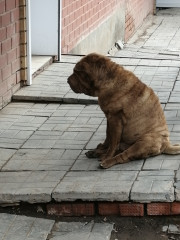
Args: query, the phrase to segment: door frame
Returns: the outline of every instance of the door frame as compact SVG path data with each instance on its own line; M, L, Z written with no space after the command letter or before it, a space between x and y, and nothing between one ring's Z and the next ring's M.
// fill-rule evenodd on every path
M32 84L32 80L31 65L32 58L31 55L31 17L30 4L30 0L26 0L26 23L27 39L27 71L26 69L27 73L27 85L31 85Z
M31 54L31 15L30 0L26 0L26 22L27 40L27 75L27 85L31 85L32 84L32 80L31 63L32 59ZM59 14L58 29L59 32L58 37L58 57L57 55L58 59L56 60L61 61L61 31L62 25L61 27L62 11L62 0L58 0L58 10Z

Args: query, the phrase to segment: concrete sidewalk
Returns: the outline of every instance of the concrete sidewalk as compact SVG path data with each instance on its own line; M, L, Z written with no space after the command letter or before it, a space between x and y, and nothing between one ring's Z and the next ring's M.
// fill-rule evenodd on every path
M21 102L13 102L0 111L0 204L13 204L21 202L38 203L58 202L79 200L97 202L97 201L140 202L146 203L153 202L175 202L180 201L180 156L173 156L163 155L143 160L135 161L125 164L115 166L107 170L100 169L98 159L87 159L84 153L89 149L93 148L105 138L106 121L102 112L97 104L97 99L73 93L67 83L67 78L71 73L75 63L79 60L80 56L63 56L61 63L55 63L35 78L31 86L23 88L13 95L13 100L21 100ZM180 30L180 13L176 11L170 14L168 9L154 17L146 28L147 36L142 28L126 47L111 59L122 65L136 74L143 82L152 87L159 97L165 112L171 136L171 142L180 142L180 77L179 73L180 67L179 41L176 40ZM162 45L160 40L163 35L163 42L169 42Z
M94 221L84 222L56 222L53 220L39 218L8 214L0 213L0 240L23 240L27 239L32 240L44 240L48 239L55 240L109 240L111 235L111 231L113 230L113 224L105 223L95 223Z

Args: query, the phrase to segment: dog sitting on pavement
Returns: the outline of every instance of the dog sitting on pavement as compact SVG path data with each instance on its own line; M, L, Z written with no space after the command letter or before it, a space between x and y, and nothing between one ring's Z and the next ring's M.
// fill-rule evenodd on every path
M143 159L161 154L180 154L180 144L172 145L169 140L169 133L162 107L158 98L152 89L143 83L131 72L125 69L121 66L113 62L107 57L94 53L92 53L82 58L75 66L72 75L68 77L68 82L72 90L76 93L83 93L90 96L98 97L99 104L106 117L107 121L106 138L103 144L99 144L96 149L87 152L86 156L90 158L100 158L101 161L100 166L103 168L108 168L116 164L128 162L135 159Z

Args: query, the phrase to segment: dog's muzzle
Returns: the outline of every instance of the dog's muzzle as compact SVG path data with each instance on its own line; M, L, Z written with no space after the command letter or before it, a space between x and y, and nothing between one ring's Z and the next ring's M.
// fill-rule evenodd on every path
M78 85L76 83L72 77L70 76L67 81L67 82L70 86L71 89L76 93L80 93Z

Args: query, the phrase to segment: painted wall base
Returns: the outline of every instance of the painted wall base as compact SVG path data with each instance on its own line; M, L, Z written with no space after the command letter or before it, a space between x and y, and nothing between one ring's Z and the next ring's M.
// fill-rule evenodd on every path
M85 55L92 52L96 52L102 54L107 54L109 50L113 47L118 40L124 41L125 29L125 5L123 8L121 4L121 7L116 10L112 16L107 19L102 23L94 30L87 36L83 36L85 37L72 49L70 53L73 54L85 54Z

